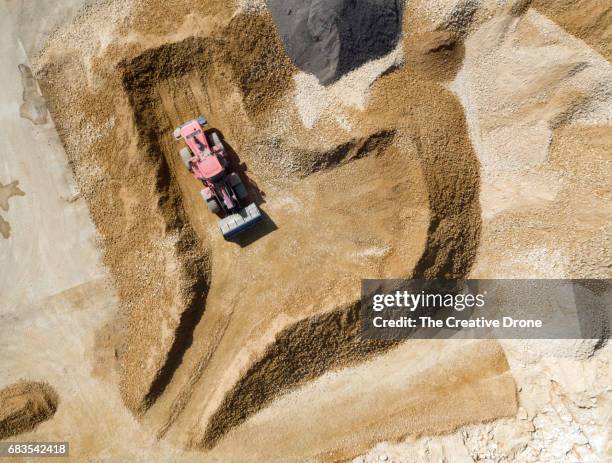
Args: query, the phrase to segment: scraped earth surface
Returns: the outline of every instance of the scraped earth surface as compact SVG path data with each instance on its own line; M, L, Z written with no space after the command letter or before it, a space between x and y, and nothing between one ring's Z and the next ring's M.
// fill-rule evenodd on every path
M204 2L195 12L186 1L94 2L52 34L31 65L98 233L103 263L110 271L120 308L96 328L91 356L92 375L118 388L123 405L135 416L130 429L159 440L159 455L196 459L206 456L221 461L341 461L355 457L383 440L413 439L408 455L430 444L418 441L471 424L483 433L483 422L509 423L530 398L517 393L516 380L528 392L522 366L543 348L490 341L414 341L399 343L360 340L358 302L361 278L440 277L541 277L585 276L610 277L599 250L606 239L610 189L605 177L609 143L609 63L583 43L571 42L528 2L480 6L475 2L416 1L404 8L401 39L385 38L384 52L363 55L358 63L336 65L319 81L302 70L262 2ZM264 212L264 222L234 243L224 242L200 195L201 186L182 166L172 128L202 113L222 137L251 195ZM583 226L566 236L572 213L595 201L599 211L584 213ZM595 354L594 344L567 349L577 362ZM456 453L481 458L467 437ZM576 155L587 139L592 140L588 160ZM519 83L501 79L510 71Z

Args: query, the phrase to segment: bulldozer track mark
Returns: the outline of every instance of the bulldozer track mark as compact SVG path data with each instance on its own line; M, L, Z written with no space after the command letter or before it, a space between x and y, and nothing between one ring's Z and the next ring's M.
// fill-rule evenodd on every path
M216 352L220 342L212 342L207 345L209 348L205 354L198 353L199 359L195 365L190 371L188 379L183 385L172 401L167 418L159 429L157 433L158 438L163 438L185 408L189 403L193 394L194 388L205 372L211 358ZM230 313L225 319L226 323L222 329L217 335L218 340L223 338L234 313Z

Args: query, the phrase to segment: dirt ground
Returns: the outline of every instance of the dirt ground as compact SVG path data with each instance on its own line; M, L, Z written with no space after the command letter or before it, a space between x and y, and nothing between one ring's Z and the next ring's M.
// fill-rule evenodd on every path
M84 352L87 368L79 373L87 401L64 401L68 388L60 383L58 415L37 428L32 435L60 435L62 427L77 423L84 408L109 397L108 406L94 404L95 416L111 430L111 419L124 424L126 440L108 458L125 457L127 437L138 436L135 451L150 446L148 459L184 461L206 457L216 461L343 461L357 456L381 441L453 433L457 428L514 416L523 400L517 393L512 349L495 341L413 341L400 344L360 340L358 310L360 278L504 276L509 269L519 276L610 276L603 256L609 183L605 178L610 129L602 115L609 66L577 44L563 41L537 11L543 12L605 56L604 36L596 27L605 11L593 13L580 25L566 14L527 2L500 7L418 1L405 10L401 58L378 72L365 89L351 88L341 79L326 88L320 114L306 125L301 101L311 101L300 83L305 80L284 50L270 14L259 4L206 1L194 12L186 1L141 0L130 2L93 2L76 14L70 10L46 42L26 28L34 73L53 122L45 127L58 133L76 183L59 208L79 206L78 218L87 222L89 252L108 269L52 289L31 298L63 314L91 305L61 330L82 331L86 346L65 354L64 366ZM200 186L182 166L172 128L201 113L221 135L252 197L264 212L264 223L236 243L224 242L200 196ZM12 230L0 220L2 235L23 233L11 215L21 199L14 178L0 178L0 196ZM581 228L564 238L558 233L588 201L602 202L599 213L584 212ZM113 440L110 435L93 444L86 435L76 440L80 457L105 451ZM530 81L522 87L491 78L510 69ZM542 56L562 64L547 67L544 78L533 70ZM504 134L520 130L511 140L530 146L531 157L510 145ZM511 59L523 41L534 57ZM26 198L35 190L17 175ZM554 266L558 254L573 270ZM364 71L355 68L347 79L359 80ZM2 345L20 345L12 335ZM588 143L590 155L576 153ZM539 119L548 124L535 133ZM26 326L26 314L14 324ZM499 57L488 69L491 53Z

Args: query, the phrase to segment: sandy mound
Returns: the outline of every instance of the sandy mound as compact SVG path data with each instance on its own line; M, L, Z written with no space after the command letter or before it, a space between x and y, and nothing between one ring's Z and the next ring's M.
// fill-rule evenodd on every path
M406 55L405 62L405 66L426 79L445 81L453 79L463 62L464 51L463 49L464 45L457 34L451 31L433 31L428 33L418 34L407 34L405 41L407 42L405 51Z
M38 424L51 418L57 409L58 396L48 383L21 381L0 390L0 440L25 432L33 430Z

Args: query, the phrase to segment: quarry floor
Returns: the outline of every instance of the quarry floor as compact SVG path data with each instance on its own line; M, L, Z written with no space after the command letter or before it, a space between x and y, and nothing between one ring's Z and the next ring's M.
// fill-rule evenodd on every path
M277 115L293 121L278 136L297 166L270 163L271 169L263 169L248 146L261 126L249 125L249 110L239 101L227 115L217 107L216 96L228 101L235 90L222 82L203 86L203 78L190 70L150 84L144 94L127 86L127 97L111 99L117 108L103 112L87 134L93 137L112 116L110 149L123 164L102 168L111 180L127 179L108 183L108 196L98 193L94 175L74 178L92 165L65 151L91 144L65 134L76 122L55 120L38 125L18 116L24 89L18 66L40 51L53 24L68 23L80 1L57 12L50 1L41 3L37 12L20 10L12 2L0 8L0 55L6 64L0 71L0 116L2 123L0 182L7 186L17 179L19 189L3 186L0 192L10 206L0 214L10 226L9 237L0 241L0 291L3 301L0 321L12 328L0 334L0 388L24 378L49 381L61 399L55 416L19 440L70 440L74 461L95 455L102 461L201 461L203 450L212 461L341 461L367 451L379 441L402 439L407 434L436 435L473 422L472 437L494 428L502 437L511 420L491 429L477 423L516 414L518 382L520 406L528 408L532 423L545 385L529 396L538 367L521 346L475 341L420 341L396 346L368 347L354 341L352 314L360 276L401 276L444 270L461 277L451 263L422 258L445 240L429 227L432 217L447 212L454 202L431 193L444 182L434 174L436 157L420 158L410 141L414 133L430 133L428 125L391 124L404 109L354 117L354 135L330 143L327 134L338 131L337 122L313 130L296 127L295 113ZM473 276L567 276L570 268L600 276L605 272L593 258L576 263L575 254L543 259L542 243L555 242L544 226L535 231L546 238L523 241L522 258L504 255L504 242L521 220L537 220L518 216L525 209L544 209L544 222L568 186L550 171L537 182L538 170L525 173L520 187L501 159L480 157L480 205L484 222L449 224L468 231L466 241L481 234L479 259L473 262ZM199 197L198 188L180 165L167 130L196 111L204 111L246 165L251 192L269 218L262 233L239 244L222 242ZM457 152L468 154L442 174L457 173L467 187L476 182L471 173L483 145L507 147L503 131L488 127L489 115L467 113L455 138L471 140L473 151L457 143ZM453 449L476 446L458 432L436 441L413 436L397 448L383 444L366 457L372 459L383 453L398 461L407 461L427 447L448 459ZM92 85L121 87L137 71L148 48L163 54L163 44L190 38L183 30L145 39L121 61L123 82L112 77ZM455 128L454 107L484 98L459 75L453 84L458 99L427 84L408 91L439 101L450 115L438 124ZM568 354L563 367L571 371L589 371L599 389L609 366L601 357L585 366ZM585 241L600 239L589 232L606 225L605 187L601 188L595 213L585 214ZM404 78L391 76L371 98L379 103L405 84ZM115 242L131 260L126 264L101 250L104 240ZM164 273L155 273L135 259L147 253L159 256ZM144 280L153 274L177 283L154 293ZM121 299L140 307L143 313L126 322ZM574 139L557 137L555 162L564 163L563 148ZM569 380L547 363L547 375L567 389ZM109 219L107 215L110 198L119 198L123 213ZM532 117L555 117L558 112L530 108L521 109ZM135 224L145 232L122 244L118 234L134 230ZM309 141L310 152L299 151L288 132ZM129 346L116 341L124 332L144 339ZM154 149L166 164L139 159ZM319 160L339 151L337 164L321 165ZM153 123L132 122L142 108ZM53 115L62 101L61 94L49 100ZM137 283L134 287L117 281L122 272ZM140 212L144 190L153 198ZM427 122L417 103L409 110ZM467 54L465 69L479 57ZM517 124L536 140L541 135ZM472 247L465 245L467 258L472 263ZM150 211L150 230L142 224ZM591 152L606 151L605 141ZM159 243L159 249L145 247L150 242ZM328 346L320 339L338 340ZM184 320L185 306L193 307ZM498 167L502 175L488 175Z

